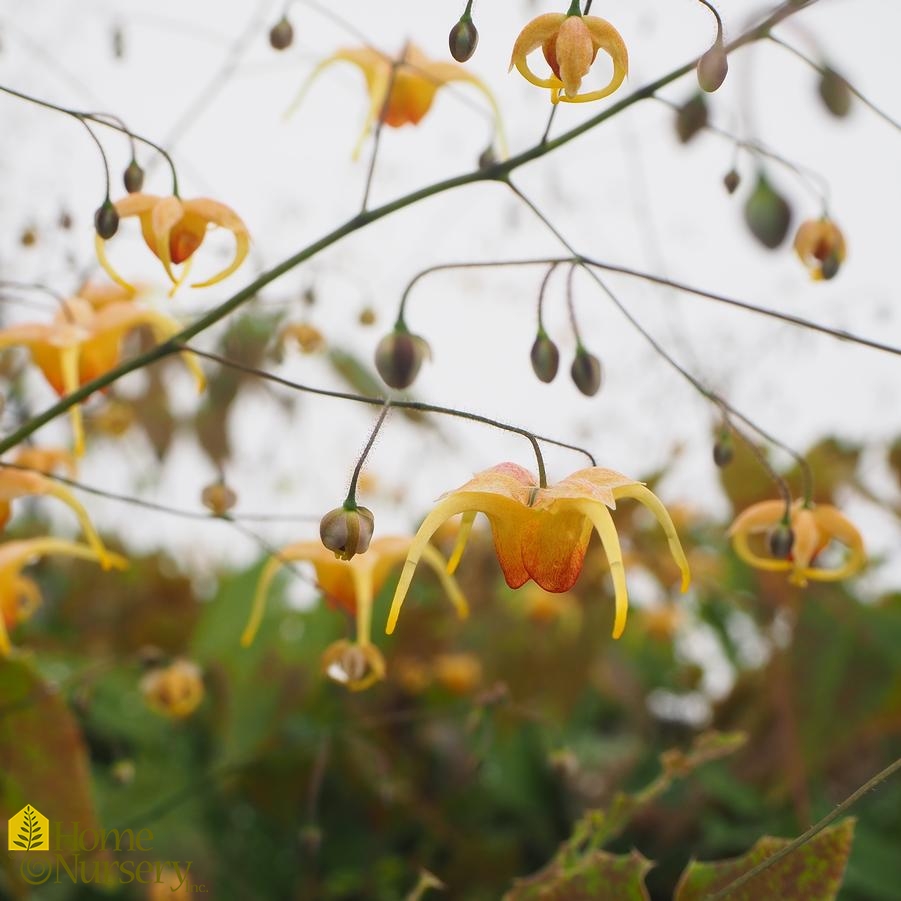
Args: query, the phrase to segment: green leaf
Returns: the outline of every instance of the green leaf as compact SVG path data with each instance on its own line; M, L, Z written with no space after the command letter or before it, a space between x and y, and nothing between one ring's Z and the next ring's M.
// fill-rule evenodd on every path
M589 901L594 898L606 901L649 901L649 897L643 878L654 865L634 849L629 855L616 855L603 851L593 851L583 856L574 864L565 866L555 862L539 874L518 881L506 895L504 901Z
M825 829L804 845L787 855L729 894L729 901L759 901L764 898L786 901L829 901L837 896L851 849L855 818L849 818ZM764 836L743 856L722 861L707 863L692 861L683 873L676 890L674 901L699 901L725 888L741 876L789 844L790 840Z

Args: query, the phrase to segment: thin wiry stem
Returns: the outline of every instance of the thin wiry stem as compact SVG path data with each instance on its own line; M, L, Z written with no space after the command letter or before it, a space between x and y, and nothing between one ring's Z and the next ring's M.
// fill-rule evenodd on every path
M391 102L391 96L394 86L398 69L407 56L409 44L405 44L399 59L392 60L385 96L380 109L373 136L373 145L368 168L361 205L361 213L365 213L367 208L377 160L382 132L385 125L385 121Z
M383 408L371 432L367 442L355 466L345 502L345 509L356 509L356 492L358 480L368 455L387 416L392 404L391 399L386 399L383 403Z

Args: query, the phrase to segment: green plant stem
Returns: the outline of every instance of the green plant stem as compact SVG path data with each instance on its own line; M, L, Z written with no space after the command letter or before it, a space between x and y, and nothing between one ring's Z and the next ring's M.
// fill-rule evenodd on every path
M692 60L655 80L556 138L536 145L502 162L434 183L355 216L260 275L246 286L167 341L122 363L100 376L88 382L32 418L0 442L0 454L22 442L39 428L60 416L95 392L112 384L125 375L177 352L182 344L207 329L256 296L261 289L343 238L380 219L423 200L463 186L486 181L504 181L512 171L557 149L639 102L652 96L664 87L692 70L698 60ZM783 4L761 22L730 43L727 49L731 51L765 37L773 26L818 1L810 0L805 3L788 2Z
M344 504L345 509L352 510L357 509L356 498L356 492L358 480L363 466L392 405L391 400L387 398L383 403L382 410L371 432L367 442L355 466L346 498Z
M753 879L758 875L808 842L839 817L846 812L862 797L885 781L901 769L901 757L874 776L849 796L809 829L788 844L717 892L706 896L705 901L721 901Z

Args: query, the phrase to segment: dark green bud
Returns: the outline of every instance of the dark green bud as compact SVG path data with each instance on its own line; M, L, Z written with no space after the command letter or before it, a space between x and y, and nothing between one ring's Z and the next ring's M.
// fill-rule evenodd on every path
M132 160L124 172L123 179L125 188L128 193L135 193L140 192L143 186L144 178L144 171L135 159Z
M734 459L734 447L730 433L721 433L715 442L713 448L713 458L716 465L721 468L726 466Z
M702 90L709 93L715 92L723 83L728 71L728 64L727 55L721 41L716 41L712 47L700 57L697 67L698 83Z
M794 542L794 532L786 523L781 523L770 531L768 538L769 549L774 558L785 559L790 555Z
M449 34L449 47L451 55L456 61L461 63L471 59L476 49L479 37L477 29L470 17L464 16L454 25Z
M705 128L708 122L708 107L703 95L699 92L676 110L676 131L680 142L684 144L689 142L698 132Z
M723 183L727 191L730 195L733 194L740 184L741 179L739 174L733 167L723 178Z
M320 537L323 545L335 553L336 559L349 560L356 555L364 553L368 549L374 530L374 515L368 508L358 507L351 509L344 506L331 510L322 517L320 524Z
M375 361L376 368L385 383L394 389L404 389L410 386L416 378L424 360L431 357L429 345L423 338L408 331L405 326L395 326L395 330L382 338L376 348Z
M118 229L119 221L119 216L114 206L108 198L107 198L101 206L96 210L94 219L95 223L95 230L100 237L105 240L109 239L115 235Z
M602 376L601 363L597 357L580 347L577 351L571 367L571 377L574 383L585 396L594 396L601 386Z
M783 243L790 227L792 212L788 202L771 187L764 174L760 172L754 189L746 202L744 210L744 218L751 232L759 242L769 249L776 249Z
M478 169L483 170L488 169L497 164L498 160L494 147L490 145L479 155L478 162Z
M841 261L837 253L833 252L822 261L820 269L823 280L830 280L837 275L841 265Z
M541 330L537 336L532 346L530 356L533 370L538 379L545 383L551 383L557 375L559 364L559 351L555 343Z
M271 29L269 33L269 41L271 46L275 49L280 51L288 48L293 42L293 28L286 16L283 16Z
M852 100L852 92L848 83L842 76L830 67L826 66L823 70L818 87L819 94L827 110L835 117L844 118L850 111Z

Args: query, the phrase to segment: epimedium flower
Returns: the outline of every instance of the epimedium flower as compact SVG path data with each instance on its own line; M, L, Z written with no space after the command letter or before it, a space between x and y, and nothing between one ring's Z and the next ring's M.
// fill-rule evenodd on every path
M155 668L144 675L139 686L145 702L150 709L159 714L174 719L184 719L194 713L203 700L205 693L202 671L196 663L185 659L177 659L167 666Z
M303 561L313 564L318 585L331 603L349 613L356 621L356 637L354 641L342 640L331 645L322 656L323 667L329 676L354 691L364 690L385 677L386 666L382 654L371 641L372 608L376 596L396 566L405 559L413 541L412 537L382 537L372 541L367 551L346 560L336 558L335 554L316 541L303 541L285 547L264 566L256 591L250 617L241 639L241 644L246 647L252 642L261 622L270 585L281 566L287 563ZM419 552L436 573L449 599L462 619L468 616L468 605L455 580L446 570L445 560L433 546L425 544Z
M250 242L248 230L239 216L229 207L215 200L204 198L184 200L177 196L164 197L142 193L133 193L115 202L114 207L120 219L135 216L139 219L144 240L148 247L160 260L173 286L170 295L175 293L187 276L195 253L203 242L210 226L225 228L233 233L236 243L234 256L230 264L212 277L190 285L198 289L221 282L239 268L248 254ZM105 240L97 234L95 240L98 261L113 281L128 290L133 287L120 276L110 263L106 253ZM183 263L184 267L177 277L172 267Z
M0 330L0 349L13 346L25 346L49 383L61 397L114 368L120 360L122 341L129 332L143 325L150 326L158 342L167 340L182 329L175 319L130 301L96 304L77 296L65 300L50 323L23 323ZM71 409L76 456L84 453L84 432L80 407L77 403ZM203 390L205 383L203 373L194 357L186 352L183 359L196 378L199 390Z
M511 71L514 66L532 84L550 90L552 103L565 102L590 102L610 95L619 88L628 73L628 51L620 34L608 21L595 16L581 16L579 0L574 0L566 14L549 13L541 15L529 22L521 31L514 44L510 65ZM600 49L609 55L614 66L609 83L601 89L580 93L583 78L588 74ZM528 64L527 56L540 47L551 70L550 77L543 78L537 75Z
M786 505L782 500L765 501L753 505L740 514L729 529L734 549L740 558L753 567L767 571L788 573L790 583L803 587L810 581L839 581L852 575L862 568L866 560L862 537L855 526L834 506L827 504L807 504L799 499L792 504L789 511L789 525L794 537L787 558L762 557L751 548L750 536L771 533L785 523ZM816 556L834 541L847 547L848 555L842 564L830 568L814 567Z
M612 470L596 467L579 470L553 486L541 486L532 473L515 463L502 463L482 472L461 487L444 495L432 512L425 518L411 545L390 611L386 631L392 634L417 563L434 532L452 515L464 515L447 571L453 573L461 557L477 512L485 513L492 528L496 554L508 586L517 589L531 579L548 592L567 592L579 578L592 531L597 530L607 555L615 591L614 639L622 634L626 620L628 600L622 552L610 509L615 509L617 499L632 498L641 502L653 513L664 530L672 554L682 574L682 591L687 589L690 578L688 564L671 519L665 507L645 485Z
M846 255L846 247L843 234L830 219L824 217L818 220L807 220L800 225L794 241L794 248L799 258L810 271L811 278L815 280L829 280L836 275Z
M371 47L347 48L341 49L318 64L309 76L288 111L289 116L302 101L312 83L323 71L334 63L347 62L357 66L364 75L370 99L370 106L359 138L353 152L353 159L357 158L370 131L377 121L394 128L408 124L417 125L430 110L438 89L451 82L458 81L471 84L483 93L492 108L498 140L503 146L504 140L499 108L493 95L483 81L459 64L429 59L416 45L408 43L397 60Z
M105 567L125 568L128 564L122 557L96 548L50 537L41 537L24 540L15 540L0 544L0 657L7 656L11 649L9 630L30 617L41 604L41 596L37 584L31 579L22 575L22 569L36 558L52 555L60 555L102 562Z

